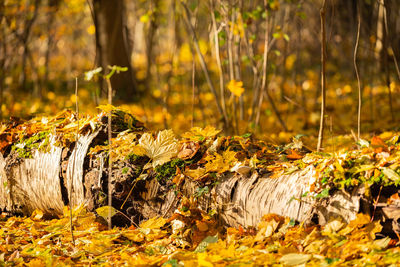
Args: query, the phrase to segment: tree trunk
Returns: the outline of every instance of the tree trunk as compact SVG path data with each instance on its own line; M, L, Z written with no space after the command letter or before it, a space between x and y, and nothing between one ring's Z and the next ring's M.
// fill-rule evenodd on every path
M134 100L137 95L133 71L131 64L131 60L132 46L128 37L128 32L126 24L126 10L124 0L118 0L112 1L106 0L93 0L94 18L94 22L96 29L96 48L98 63L104 70L107 74L109 71L108 66L116 65L122 67L128 67L128 71L113 75L111 78L112 87L118 96L126 100Z

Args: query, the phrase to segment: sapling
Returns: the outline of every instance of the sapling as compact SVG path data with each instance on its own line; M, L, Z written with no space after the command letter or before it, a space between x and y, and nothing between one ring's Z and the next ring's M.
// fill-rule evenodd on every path
M107 84L108 92L108 104L110 108L108 112L108 143L109 147L108 177L108 208L109 206L107 219L109 230L112 226L111 220L112 214L112 188L111 184L112 176L112 158L111 154L112 144L112 104L112 87L110 79L116 73L127 71L129 69L126 67L122 67L114 65L112 66L108 66L109 70L109 73L103 76ZM97 74L101 73L102 68L100 67L85 73L86 80L90 80Z

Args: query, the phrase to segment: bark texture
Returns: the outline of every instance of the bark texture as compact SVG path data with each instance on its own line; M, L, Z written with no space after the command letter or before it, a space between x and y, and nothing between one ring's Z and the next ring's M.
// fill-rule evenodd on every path
M78 143L64 148L55 146L55 137L50 137L51 149L46 152L33 151L33 158L20 158L14 151L5 157L0 155L0 197L0 207L3 211L18 212L28 215L37 208L53 216L62 214L63 206L71 202L73 206L83 204L92 210L106 204L108 174L106 155L102 154L95 156L88 155L89 148L106 140L105 126L102 128L79 138ZM333 217L341 217L346 221L352 220L360 209L360 197L357 191L352 195L339 191L323 201L310 197L304 197L304 193L308 191L316 170L311 166L306 169L276 178L271 178L269 173L262 174L263 170L257 170L248 175L230 173L223 175L215 187L210 185L210 193L199 196L199 205L205 212L215 208L221 222L227 226L256 226L263 214L273 213L290 217L298 221L309 221L317 215L319 222L323 224ZM135 222L155 216L171 216L181 201L177 191L188 197L193 196L199 186L197 182L193 181L186 177L184 183L177 188L158 182L152 174L144 180L137 180L139 168L123 161L113 163L113 189L112 193L114 207L131 217ZM68 190L72 181L72 195ZM72 199L67 199L70 194ZM121 207L126 199L126 203Z

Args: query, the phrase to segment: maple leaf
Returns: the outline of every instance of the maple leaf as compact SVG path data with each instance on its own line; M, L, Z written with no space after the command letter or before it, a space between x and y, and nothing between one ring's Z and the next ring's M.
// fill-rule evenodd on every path
M189 131L183 134L182 137L188 139L192 141L203 141L203 140L208 138L212 138L221 132L221 130L218 130L214 127L210 126L206 126L205 128L196 127L192 127Z
M177 155L178 151L178 144L173 131L170 129L166 130L160 131L155 140L150 133L144 133L139 140L139 145L144 148L146 154L152 161L152 167L154 168L167 162L171 160L171 158Z
M243 83L242 81L231 80L228 84L227 86L229 91L231 91L235 96L240 97L243 93L244 92Z
M204 159L208 162L205 164L205 168L207 172L213 172L222 173L229 170L237 161L236 154L236 152L228 150L225 150L222 155L216 153L213 155L209 155Z

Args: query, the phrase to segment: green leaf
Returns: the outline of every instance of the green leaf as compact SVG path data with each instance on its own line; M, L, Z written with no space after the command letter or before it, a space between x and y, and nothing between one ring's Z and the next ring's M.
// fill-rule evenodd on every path
M248 138L253 134L251 133L246 133L240 136L244 138Z
M324 189L320 192L320 193L315 196L315 198L325 198L329 196L329 190L330 189L326 188Z
M116 213L120 212L114 208L110 206L104 206L96 209L96 213L107 221L108 221L109 217L109 212L111 208L111 217L113 217Z

